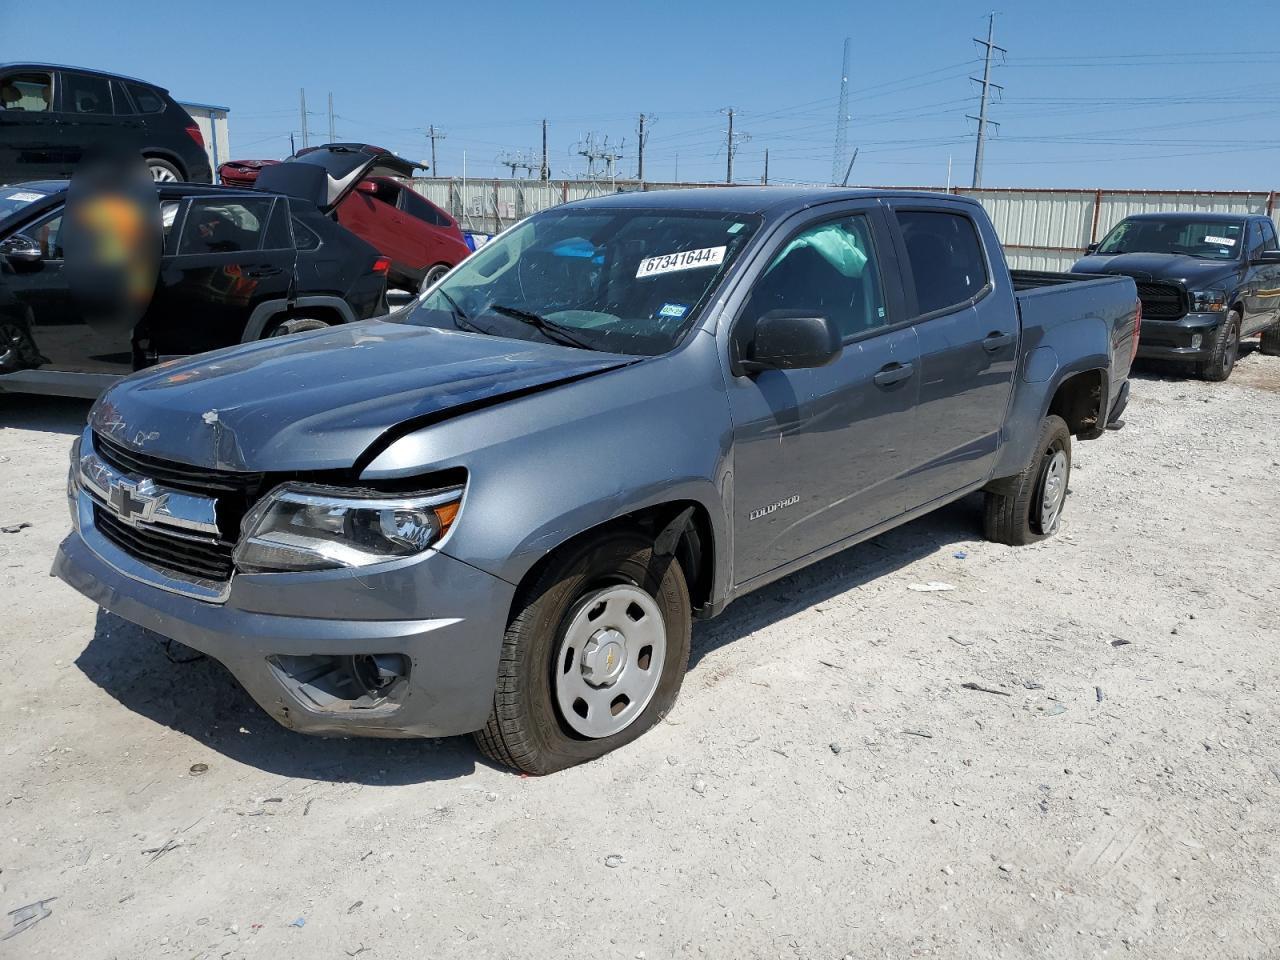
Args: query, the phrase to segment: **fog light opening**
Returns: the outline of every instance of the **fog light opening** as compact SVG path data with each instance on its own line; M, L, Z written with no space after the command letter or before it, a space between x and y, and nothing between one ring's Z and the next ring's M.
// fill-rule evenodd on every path
M381 699L400 681L407 677L409 670L408 658L398 654L358 654L348 657L347 668L357 687L366 695L372 699Z
M1192 336L1191 341L1191 345L1192 349L1200 349L1203 342L1203 335L1198 333Z

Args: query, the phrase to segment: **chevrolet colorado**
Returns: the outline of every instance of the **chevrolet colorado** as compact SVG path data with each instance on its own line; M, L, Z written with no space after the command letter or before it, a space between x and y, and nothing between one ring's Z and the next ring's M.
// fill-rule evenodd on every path
M687 665L692 618L717 615L736 597L974 491L984 491L987 536L1012 546L1041 540L1057 530L1070 476L1072 438L1097 439L1124 408L1140 315L1133 280L1010 272L983 208L964 198L900 192L745 188L642 193L601 197L540 212L480 249L405 309L386 318L208 353L141 371L100 397L73 449L68 491L74 530L59 547L53 573L108 610L223 661L269 715L296 731L343 736L437 736L472 732L490 758L542 774L596 757L636 738L673 707Z

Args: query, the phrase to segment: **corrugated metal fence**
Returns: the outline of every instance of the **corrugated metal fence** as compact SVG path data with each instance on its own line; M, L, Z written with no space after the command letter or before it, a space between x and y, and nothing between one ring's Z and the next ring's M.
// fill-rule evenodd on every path
M1134 213L1164 211L1267 214L1280 223L1280 209L1276 191L1160 191L1080 189L984 189L952 188L951 193L978 198L992 217L1012 268L1064 270L1083 254L1086 245L1105 236L1106 232L1124 217ZM533 213L561 203L619 191L714 187L718 184L663 183L626 181L578 180L525 181L508 179L474 180L424 178L413 180L414 189L458 218L466 230L493 234ZM944 192L944 188L895 188Z

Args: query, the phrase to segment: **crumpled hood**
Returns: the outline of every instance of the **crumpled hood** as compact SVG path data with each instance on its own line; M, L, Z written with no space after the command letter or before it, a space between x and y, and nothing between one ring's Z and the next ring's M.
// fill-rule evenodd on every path
M1112 256L1091 255L1080 260L1071 268L1074 273L1097 273L1126 275L1139 279L1169 280L1182 282L1190 289L1199 289L1213 285L1232 285L1239 265L1234 261L1214 261L1178 254L1131 253Z
M162 365L135 374L106 391L89 416L95 430L148 455L208 468L278 472L349 468L384 433L413 419L427 422L450 411L613 369L636 361L631 357L383 321L368 321L319 332L257 342Z

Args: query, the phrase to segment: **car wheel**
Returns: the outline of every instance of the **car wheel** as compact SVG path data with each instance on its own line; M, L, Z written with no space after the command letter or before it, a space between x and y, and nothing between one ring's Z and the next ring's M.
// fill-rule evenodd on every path
M654 556L652 541L637 532L613 530L593 535L555 555L520 594L504 639L492 712L485 728L474 735L480 750L493 760L529 773L548 774L598 757L632 741L658 722L673 706L687 668L691 629L691 607L684 573L674 556Z
M1275 325L1262 332L1259 349L1260 353L1267 356L1280 356L1280 325Z
M990 541L1016 546L1026 545L1040 541L1053 534L1058 528L1067 493L1071 467L1071 435L1066 423L1060 416L1050 415L1043 420L1032 459L1019 475L998 482L985 492L984 533Z
M1211 351L1210 359L1199 365L1199 375L1208 382L1226 382L1234 368L1239 353L1241 318L1237 311L1233 310L1228 313L1227 318L1217 330Z
M451 269L448 265L442 264L437 264L426 271L420 284L419 289L419 294L423 293L441 279Z
M154 182L176 182L182 179L181 173L177 167L168 161L158 158L150 157L145 159L148 171Z
M324 329L330 326L328 322L320 318L299 316L283 319L269 326L264 334L263 338L279 337L304 332Z

